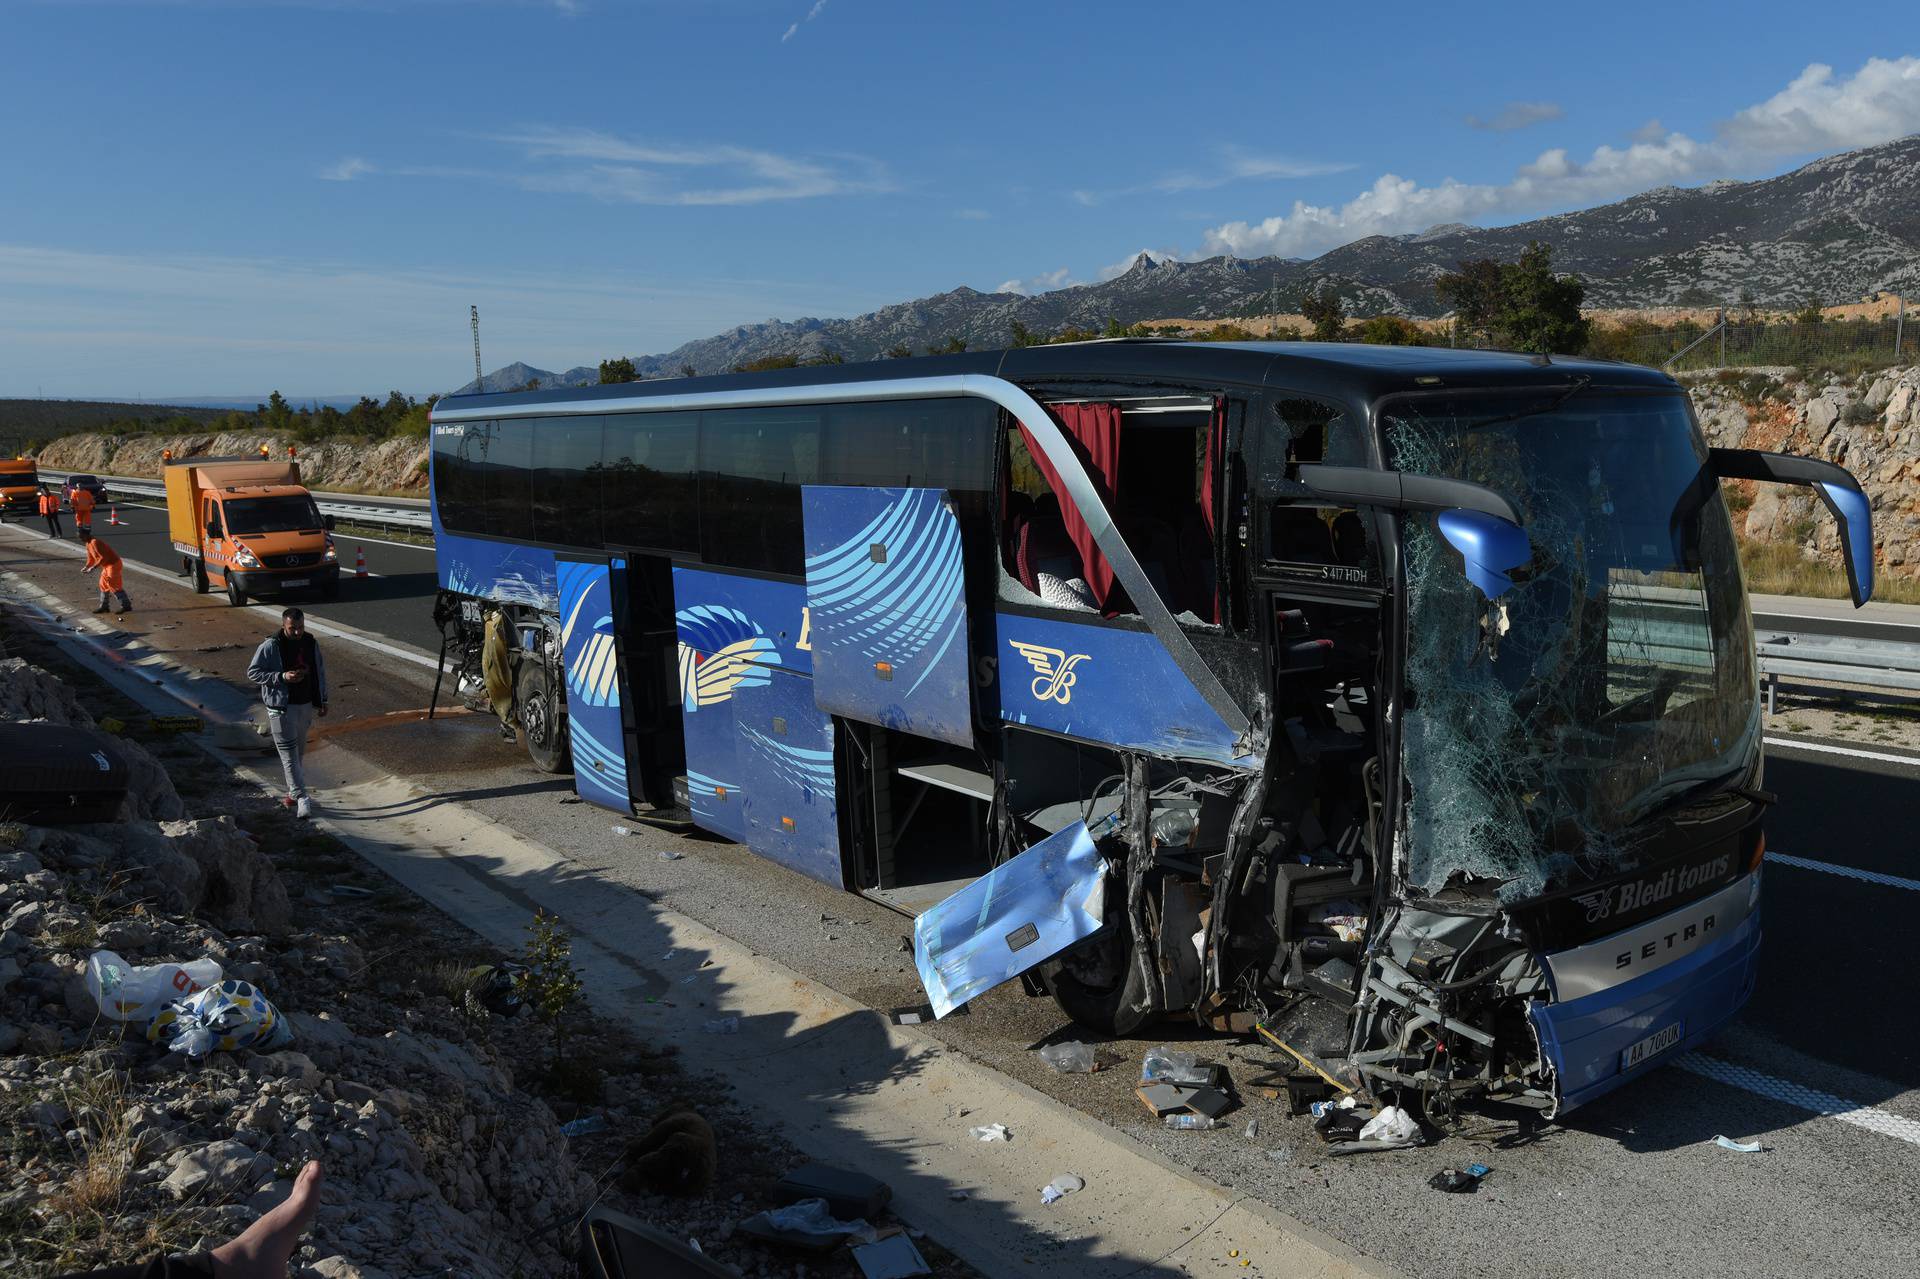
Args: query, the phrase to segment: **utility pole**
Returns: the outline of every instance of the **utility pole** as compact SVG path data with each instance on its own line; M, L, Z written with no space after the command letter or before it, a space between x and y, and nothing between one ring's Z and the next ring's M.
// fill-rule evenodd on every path
M470 315L473 340L476 377L476 394L484 391L479 335L479 323L477 305L471 305L470 310Z
M1894 348L1895 360L1901 358L1904 333L1904 314L1905 310L1904 295L1898 297Z

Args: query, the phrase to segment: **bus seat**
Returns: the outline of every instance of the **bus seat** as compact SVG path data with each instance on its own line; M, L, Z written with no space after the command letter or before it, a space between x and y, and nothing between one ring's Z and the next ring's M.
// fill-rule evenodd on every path
M1016 546L1016 577L1025 588L1056 606L1082 609L1094 608L1094 601L1086 582L1085 568L1060 516L1058 498L1048 493L1034 502L1032 512L1020 529Z

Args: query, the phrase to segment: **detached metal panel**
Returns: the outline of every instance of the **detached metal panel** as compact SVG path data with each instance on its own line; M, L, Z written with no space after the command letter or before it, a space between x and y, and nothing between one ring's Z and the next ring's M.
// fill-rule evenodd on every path
M621 706L622 680L613 623L613 574L625 572L625 560L606 562L559 562L555 565L560 607L563 666L576 791L581 798L625 815L631 813Z
M943 489L807 486L802 491L806 548L807 598L816 702L823 711L968 748L974 744L961 535L958 520Z
M745 692L735 701L736 757L747 793L743 806L746 822L745 842L762 856L836 888L845 886L838 833L834 760L834 736L831 718L814 706L813 679L803 674L779 672L764 686Z

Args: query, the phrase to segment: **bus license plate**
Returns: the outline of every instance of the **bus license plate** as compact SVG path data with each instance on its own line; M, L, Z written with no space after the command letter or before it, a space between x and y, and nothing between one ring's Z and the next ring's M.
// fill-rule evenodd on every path
M292 579L284 579L282 585L287 588L306 587L309 583L309 579L303 578L296 578Z
M1630 1070L1679 1042L1683 1035L1683 1023L1676 1022L1650 1036L1635 1043L1621 1053L1621 1071Z

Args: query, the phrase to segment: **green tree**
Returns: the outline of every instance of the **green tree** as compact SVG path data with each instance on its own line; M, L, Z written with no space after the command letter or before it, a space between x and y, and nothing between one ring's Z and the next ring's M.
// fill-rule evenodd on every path
M1361 343L1406 346L1424 346L1428 344L1425 333L1409 320L1393 315L1378 315L1359 322L1355 330L1355 335Z
M1588 346L1592 325L1580 312L1585 283L1578 275L1558 276L1553 273L1551 246L1531 240L1515 263L1502 263L1489 259L1460 262L1460 271L1443 275L1434 283L1437 297L1454 307L1456 329L1510 349L1542 353L1578 353Z
M1751 288L1743 286L1740 291L1738 302L1741 316L1744 322L1751 324L1758 321L1758 310L1756 300Z
M1794 323L1802 325L1818 325L1824 321L1824 312L1821 300L1816 296L1810 296L1806 300L1802 308L1794 314Z
M1311 339L1317 341L1338 341L1342 335L1345 318L1344 308L1335 285L1328 281L1317 292L1304 295L1300 303L1301 315L1312 325Z
M629 383L639 379L633 360L627 356L614 359L604 359L599 364L599 384L610 384Z
M1012 348L1025 348L1040 344L1043 340L1032 333L1024 323L1016 319L1010 322L1011 344Z
M1457 262L1457 272L1444 274L1435 281L1434 290L1441 304L1451 306L1456 333L1459 337L1492 341L1502 308L1503 264L1489 258Z
M692 378L698 376L696 368L690 363L684 363L680 366L679 375L683 378Z
M911 346L905 343L898 343L888 348L884 353L886 358L893 359L910 358L914 354Z
M293 413L289 404L277 389L271 392L267 403L259 407L258 412L262 423L269 431L278 432L290 430L293 426Z
M968 348L968 344L966 340L957 336L947 338L943 343L929 345L926 349L928 355L956 354L965 352Z

